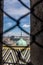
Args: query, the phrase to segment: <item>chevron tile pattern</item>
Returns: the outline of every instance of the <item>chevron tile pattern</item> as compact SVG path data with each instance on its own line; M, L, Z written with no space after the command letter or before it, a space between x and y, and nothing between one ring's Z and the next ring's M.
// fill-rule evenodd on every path
M2 55L4 62L12 63L16 63L17 59L17 57L14 51L9 49L3 49ZM25 61L28 62L29 62L30 58L30 50L27 49L25 50L21 53L22 58L27 60ZM25 63L23 61L19 60L19 63ZM7 64L6 63L6 65L7 65Z

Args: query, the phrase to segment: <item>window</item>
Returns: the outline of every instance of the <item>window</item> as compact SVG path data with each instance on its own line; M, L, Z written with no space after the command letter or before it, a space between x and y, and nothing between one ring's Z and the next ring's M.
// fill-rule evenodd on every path
M30 0L28 0L26 1L26 0L23 0L20 2L19 0L13 0L11 1L11 0L4 0L4 14L3 14L3 32L5 32L3 35L3 41L5 43L5 45L3 45L3 53L2 56L3 56L3 59L5 61L5 64L6 64L6 61L7 63L11 63L12 64L12 63L15 63L18 62L18 60L17 57L15 53L14 50L12 50L7 47L6 47L6 45L9 45L10 47L14 49L16 48L16 50L18 50L20 52L24 47L29 45L29 47L28 47L29 48L23 51L23 52L21 53L21 56L23 61L24 60L25 62L21 61L21 60L19 60L19 63L21 63L21 64L25 64L26 62L30 62L30 35L27 34L27 33L30 33L30 15L29 15L30 10L29 10L25 6L23 6L23 4L21 2L23 2L27 7L30 7ZM7 32L6 32L7 31ZM19 49L20 49L20 50ZM17 51L16 51L17 52ZM18 53L17 54L18 54Z
M29 10L25 7L18 0L15 1L15 0L10 1L10 0L4 0L4 10L7 14L14 18L15 20L13 20L6 15L4 14L3 15L4 18L3 18L3 31L5 31L11 28L11 27L14 27L13 29L5 33L3 36L3 41L8 43L8 44L13 44L14 46L27 46L28 44L30 44L30 36L26 33L23 30L25 30L27 32L30 33L30 15L28 15L29 12L31 11ZM30 1L29 0L26 1L26 0L22 0L23 3L25 3L27 7L30 7ZM16 20L19 20L20 25L18 26L16 24L17 24L17 21ZM20 29L20 27L23 29L23 30ZM26 15L25 17L22 16ZM27 14L27 15L26 15ZM15 25L16 25L16 26ZM15 27L14 26L15 26ZM7 40L6 40L7 39ZM29 40L29 41L28 41Z
M35 46L34 46L34 44L33 45L32 47L34 48L31 50L32 51L32 55L34 55L34 56L32 56L33 58L32 58L32 62L37 65L36 63L43 64L43 62L40 60L40 58L38 57L40 55L41 58L43 58L42 56L43 56L43 54L41 54L41 55L40 54L37 54L37 52L41 52L42 53L42 50L40 48L43 48L43 46L40 44L40 42L43 43L41 42L43 40L41 39L41 41L39 41L39 43L38 43L38 40L40 40L40 39L38 39L36 40L36 38L35 37L39 35L39 38L40 38L40 33L42 33L43 29L41 29L41 31L39 31L40 27L42 27L42 22L43 22L43 19L41 14L42 14L42 11L43 11L42 8L41 8L42 7L42 5L39 5L41 3L42 4L42 2L43 0L41 0L35 3L35 1L31 0L32 4L33 5L32 14L33 16L31 17L32 19L31 20L33 21L31 22L32 23L32 30L31 31L33 31L33 32L36 31L35 33L36 33L36 35L32 35L32 41L34 43L35 42ZM16 52L18 52L18 53L15 54L14 50L15 50L14 48L13 49L11 44L6 43L6 41L4 41L4 35L3 35L3 41L4 41L4 43L6 43L5 45L7 45L7 47L3 45L3 48L1 47L2 46L2 44L0 44L0 51L3 50L2 52L0 52L0 55L2 54L3 57L3 63L5 65L7 64L7 65L11 65L13 63L15 64L16 61L17 63L20 62L21 63L20 61L17 61L17 59L16 60L14 59L15 57L19 58L18 54L20 53L20 51L19 52L17 51ZM7 16L10 19L11 18L11 21L12 19L15 20L15 19L14 19L11 17L12 15L10 16L5 11L2 10L0 6L0 10L1 10L0 12L1 14L0 15L2 15L2 12L1 11L3 11L5 13L3 17L7 15ZM26 32L25 30L23 30L19 25L20 23L18 22L18 20L16 20L17 22L15 22L15 25L17 23L17 26L19 26L20 29L22 30L22 32L21 33L20 39L22 36L23 31ZM28 57L28 54L26 54L26 56L24 55L24 51L20 54L20 57L21 57L21 54L23 58L26 58L26 56ZM33 24L33 22L38 22L38 25ZM14 39L14 36L11 36L11 40ZM0 21L2 21L2 16L0 16ZM8 30L6 31L3 29L4 34L5 32L8 32ZM1 29L0 29L2 33L2 30L1 29L2 29L2 26L0 26L1 27ZM22 5L25 5L25 4L23 4L23 2L21 2ZM35 46L37 45L37 46L39 49L36 48ZM37 15L35 15L40 12L40 14ZM33 14L33 9L35 9ZM8 35L8 38L10 38L10 36ZM2 57L0 56L0 61ZM0 1L1 3L0 3L1 6L1 3L3 3ZM25 19L21 17L22 19ZM34 26L36 26L34 29ZM29 55L30 55L30 52L29 52ZM35 5L33 5L35 3ZM41 25L39 26L39 24ZM39 28L39 29L37 29L37 28ZM36 33L38 31L38 33ZM2 39L2 37L0 37ZM16 39L17 37L15 37ZM3 43L0 41L1 43ZM36 53L34 54L34 52ZM15 56L17 54L17 56ZM18 59L18 60L20 60L20 59ZM10 62L12 62L11 64ZM37 10L36 10L37 7ZM20 21L21 21L21 18ZM23 28L24 28L24 25ZM9 27L8 27L9 30ZM28 7L26 6L28 8ZM7 14L5 15L5 14ZM40 16L38 17L38 16ZM39 17L41 17L39 18ZM38 30L36 31L36 30ZM5 37L6 38L6 36ZM35 40L33 41L33 40ZM8 48L8 47L10 47ZM17 47L17 48L19 48ZM39 47L41 47L39 48ZM33 52L33 51L35 51ZM7 53L5 54L5 53ZM7 61L6 60L7 59ZM9 63L8 62L9 61ZM40 61L40 63L39 62ZM19 0L20 1L20 0ZM41 7L40 6L41 6ZM41 8L41 9L40 8ZM34 18L34 19L33 19ZM41 18L42 18L42 19ZM4 19L3 19L4 20ZM8 20L8 19L7 19ZM18 23L17 22L18 22ZM19 24L18 24L19 23ZM37 24L37 23L36 23ZM9 24L8 24L9 25ZM11 25L10 25L11 26ZM26 26L26 25L25 25ZM37 27L38 26L38 27ZM37 27L37 28L36 28ZM35 28L36 28L36 29ZM5 32L4 32L5 31ZM42 36L42 35L41 35ZM7 39L6 39L7 40ZM18 45L18 44L17 44ZM11 46L10 45L11 45ZM12 50L11 50L12 49ZM26 51L27 52L27 51ZM14 55L15 54L15 55ZM25 56L25 57L24 56ZM36 58L36 59L35 58ZM38 59L39 59L39 60Z

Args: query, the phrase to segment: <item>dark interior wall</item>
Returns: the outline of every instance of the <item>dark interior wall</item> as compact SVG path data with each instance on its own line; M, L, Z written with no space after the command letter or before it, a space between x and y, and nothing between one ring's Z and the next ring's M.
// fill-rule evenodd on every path
M42 22L35 17L31 14L31 34L35 35L38 31L43 30L43 2L34 7L34 11L35 15L39 17L42 21ZM34 43L31 45L31 60L34 65L43 65L43 48L41 48ZM35 39L39 44L43 45L43 32L39 33L37 34L39 35L34 36L37 38ZM31 8L33 5L34 4L39 1L42 1L40 0L31 0Z
M0 11L0 33L4 32L3 31L3 14L1 10ZM0 65L2 65L2 43L0 42ZM3 2L4 1L0 0L0 8L3 8ZM2 35L0 35L0 41L2 40Z

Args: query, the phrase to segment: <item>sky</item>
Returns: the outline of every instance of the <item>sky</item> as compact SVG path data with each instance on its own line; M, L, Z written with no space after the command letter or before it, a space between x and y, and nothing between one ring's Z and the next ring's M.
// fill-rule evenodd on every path
M16 19L18 19L22 16L29 12L31 12L26 8L17 0L4 0L4 11L6 12L11 16ZM3 15L3 31L7 30L8 29L16 24L16 22L12 20L7 16L4 14ZM27 16L21 20L20 21L20 26L25 30L30 33L30 15ZM19 35L20 37L21 33L22 32L22 35L28 35L22 31L21 31L17 26L16 28L10 31L3 35L6 36L18 36ZM22 0L29 8L30 6L30 1L28 0Z

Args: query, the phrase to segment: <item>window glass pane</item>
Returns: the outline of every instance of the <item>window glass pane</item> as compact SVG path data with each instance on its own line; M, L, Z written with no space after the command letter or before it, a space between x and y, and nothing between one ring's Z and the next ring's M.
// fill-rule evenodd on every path
M5 13L3 14L3 32L6 32L6 33L3 34L3 41L5 44L7 44L13 47L12 48L15 48L16 47L16 48L20 48L20 49L23 48L24 46L28 46L29 45L29 48L21 53L21 54L25 60L26 59L26 62L29 62L30 61L30 35L28 35L27 33L30 33L30 14L28 14L31 11L26 8L24 5L21 4L18 0L12 0L12 1L11 0L4 0L4 11ZM5 62L7 61L7 62L11 62L13 63L17 61L17 59L14 59L14 56L13 55L15 54L13 50L8 50L8 48L7 47L5 47L5 45L3 45L3 57L5 55L6 58L3 58L5 60ZM30 7L30 0L21 0L27 7ZM20 22L20 24L17 26L17 22ZM26 15L25 17L22 16ZM6 29L8 32L6 32ZM20 63L22 63L21 60ZM5 13L7 13L7 15ZM5 55L5 53L7 54ZM18 21L18 20L20 20ZM26 32L28 32L26 33ZM12 59L10 60L10 59ZM27 14L27 15L26 15ZM8 16L9 15L9 16ZM11 18L12 18L12 19ZM11 29L11 30L10 30ZM9 31L8 30L9 30ZM6 49L6 50L5 50ZM8 50L8 51L7 50ZM16 56L15 56L16 57ZM8 59L7 58L8 58ZM6 60L7 59L7 60Z

